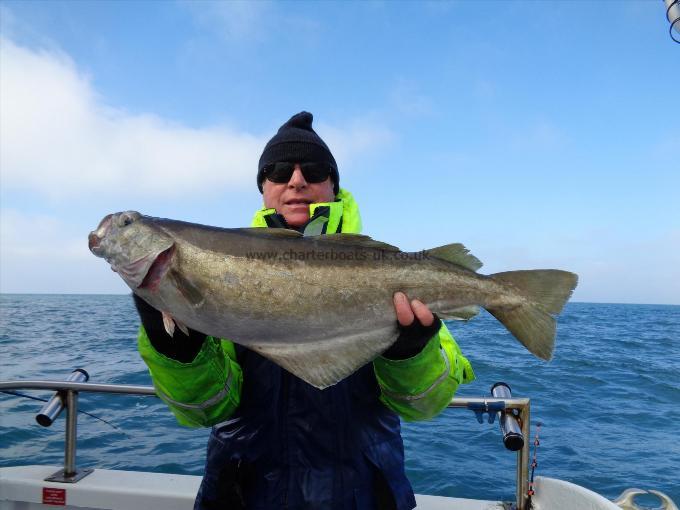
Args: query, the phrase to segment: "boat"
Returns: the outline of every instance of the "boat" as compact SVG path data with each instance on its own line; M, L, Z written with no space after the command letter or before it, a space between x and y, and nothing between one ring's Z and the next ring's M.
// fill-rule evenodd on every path
M36 465L0 467L0 510L33 510L59 506L66 509L111 510L191 510L201 481L201 476L78 467L76 463L78 402L80 393L102 393L110 395L134 395L156 398L154 386L101 384L89 382L89 375L84 369L76 369L64 380L38 380L0 381L0 392L12 392L19 390L51 390L55 392L35 417L38 425L51 426L65 408L64 466ZM645 494L657 496L663 510L679 510L667 495L654 490L627 489L614 502L589 489L563 480L533 475L539 441L534 439L534 458L530 464L531 430L530 399L513 397L509 386L504 383L495 383L489 396L453 398L448 407L473 411L478 421L492 423L497 419L504 445L517 454L515 501L501 501L463 498L416 494L417 509L427 510L639 510L634 498Z

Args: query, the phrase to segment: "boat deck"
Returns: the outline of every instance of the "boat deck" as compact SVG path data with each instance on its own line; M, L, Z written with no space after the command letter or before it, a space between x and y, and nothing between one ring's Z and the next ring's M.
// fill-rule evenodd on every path
M32 466L0 468L0 510L21 510L48 509L58 505L65 509L155 510L191 510L202 478L196 476L114 470L95 470L75 484L55 483L42 480L60 470L58 466ZM504 510L510 507L499 502L421 495L416 495L418 508L425 510Z

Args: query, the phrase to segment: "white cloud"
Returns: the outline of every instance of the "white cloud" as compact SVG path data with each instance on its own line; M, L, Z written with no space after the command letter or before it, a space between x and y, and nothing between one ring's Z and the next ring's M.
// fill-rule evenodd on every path
M474 94L483 100L495 100L498 95L498 86L496 82L492 80L484 78L479 78L473 82L472 89Z
M626 233L613 232L608 229L593 229L570 235L561 234L558 230L553 233L533 236L527 232L523 235L517 233L504 239L479 237L468 243L471 251L485 263L482 273L489 274L501 271L540 268L556 268L578 273L579 281L572 300L587 302L622 302L642 304L680 304L680 230L672 228L657 234L631 236ZM498 247L499 243L504 246L501 252Z
M554 151L564 148L568 143L568 135L558 125L545 118L540 118L532 120L528 125L509 130L508 143L509 148L517 152L530 154L537 151Z
M231 41L238 40L261 40L266 31L264 26L272 7L271 2L234 1L197 2L193 1L181 2L183 6L187 8L196 21L201 25L214 31L227 40Z
M128 292L124 283L87 249L86 233L79 221L95 212L77 209L90 202L82 198L97 197L99 202L132 202L157 198L194 197L204 202L215 196L222 202L227 197L241 195L245 189L253 189L256 164L265 143L274 131L258 135L223 127L194 128L147 113L135 114L110 106L95 90L89 77L78 68L71 58L51 45L39 50L25 48L4 36L0 41L0 184L4 198L8 199L0 213L0 292ZM315 125L342 166L394 139L392 133L373 117L348 121L340 126ZM33 203L16 204L20 190L36 194L42 207L48 214L36 214Z
M93 88L90 79L81 72L67 55L57 51L33 51L19 46L4 37L0 42L0 175L4 190L29 190L54 199L66 199L83 195L134 197L204 196L237 192L253 186L253 178L260 153L271 133L262 136L241 132L225 127L192 128L149 114L133 114L108 106ZM351 121L344 129L324 125L320 130L339 160L346 160L392 140L389 129L367 121Z
M187 127L147 114L132 114L107 106L92 88L90 80L79 71L69 57L62 53L30 50L18 46L8 39L2 39L0 49L0 167L2 174L2 184L5 189L28 189L57 199L86 193L167 196L252 185L253 170L265 139L220 127L197 129Z
M91 258L84 239L69 238L68 227L56 218L45 214L25 214L12 209L1 209L0 214L0 259L3 263L8 260L22 258L39 258L49 254L49 258L76 259Z
M294 13L283 4L262 0L257 1L247 0L207 1L199 2L190 0L180 2L199 27L202 39L206 33L213 34L232 49L237 46L241 51L245 48L253 48L260 44L274 40L280 43L286 38L294 38L298 44L314 44L324 33L323 25L315 18ZM300 34L304 34L304 38L300 40Z
M55 217L43 214L27 214L11 209L1 209L0 214L0 293L30 293L75 292L122 293L127 292L127 288L119 277L110 271L106 271L104 262L92 256L88 249L86 236L77 228Z
M430 97L420 92L416 83L405 79L400 79L395 86L390 95L391 103L397 111L407 115L419 116L430 115L435 112L434 103Z
M380 122L370 118L354 119L343 126L332 126L323 122L314 122L314 129L320 135L330 148L340 168L345 169L351 168L354 161L361 155L374 150L379 147L383 147L390 144L395 138L394 133Z

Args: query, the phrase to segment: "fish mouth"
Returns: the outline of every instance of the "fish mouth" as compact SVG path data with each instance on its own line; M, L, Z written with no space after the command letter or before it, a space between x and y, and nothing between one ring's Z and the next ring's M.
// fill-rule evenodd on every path
M93 254L98 257L103 257L101 243L111 227L113 214L109 214L103 218L97 228L88 235L88 247Z
M176 249L175 242L170 247L158 253L149 267L144 277L141 282L137 287L139 289L146 289L152 291L157 290L161 281L170 268L171 263Z

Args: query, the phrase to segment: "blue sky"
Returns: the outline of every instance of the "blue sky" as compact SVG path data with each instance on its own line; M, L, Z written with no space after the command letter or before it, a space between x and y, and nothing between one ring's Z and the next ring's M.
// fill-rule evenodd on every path
M246 226L262 201L255 185L256 163L265 142L293 114L304 109L315 113L315 128L328 143L340 164L341 184L354 193L362 209L365 233L410 251L461 241L486 264L482 272L548 267L568 269L581 275L575 301L680 304L680 129L677 118L677 87L680 82L680 46L670 41L663 1L423 2L16 2L4 0L0 5L0 292L127 293L124 283L87 250L86 236L108 212L132 209L148 214L229 227Z

